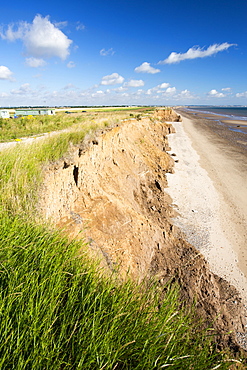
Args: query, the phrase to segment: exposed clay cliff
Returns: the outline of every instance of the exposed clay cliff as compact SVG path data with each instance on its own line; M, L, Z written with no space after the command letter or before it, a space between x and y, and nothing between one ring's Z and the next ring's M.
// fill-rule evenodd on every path
M180 122L182 121L181 116L177 114L170 108L166 108L162 109L156 109L154 113L154 117L159 120L163 122L167 122L165 121L172 122Z
M181 298L190 303L196 298L197 313L213 325L219 333L221 342L234 347L237 342L236 335L244 332L244 312L240 297L235 289L222 279L210 272L208 265L202 255L192 246L184 241L179 231L172 224L170 219L173 214L172 201L165 191L167 186L166 173L173 171L173 158L167 153L168 147L167 135L173 131L172 125L164 123L157 111L153 119L130 120L122 122L119 126L97 134L81 146L71 148L70 153L62 160L45 168L45 179L41 194L40 209L45 218L59 227L63 227L74 238L82 230L88 243L87 249L100 257L106 268L118 271L121 277L128 273L138 280L155 275L163 286L169 280L178 281L181 287ZM176 118L173 114L167 120L171 121Z

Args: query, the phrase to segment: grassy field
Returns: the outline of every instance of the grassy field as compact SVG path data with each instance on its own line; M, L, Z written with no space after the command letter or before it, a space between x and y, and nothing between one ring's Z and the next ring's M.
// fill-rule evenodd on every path
M132 369L162 369L167 367L174 369L229 369L232 362L222 353L218 352L212 340L214 333L210 328L201 332L199 324L194 321L193 309L189 312L181 308L178 300L179 288L173 285L166 287L166 293L161 295L157 283L149 281L138 285L131 281L117 281L115 277L106 277L95 262L91 261L82 250L81 242L69 240L59 232L34 221L35 205L39 186L42 182L42 166L61 157L68 149L70 142L77 143L98 128L120 122L121 112L116 116L94 115L91 119L73 125L70 131L35 143L29 146L19 144L14 148L0 151L0 332L0 369L30 370L91 369L123 370Z
M82 113L82 109L58 110L55 116L30 116L15 118L4 119L0 118L0 142L11 141L23 137L31 136L64 129L88 123L96 120L98 122L104 120L109 124L118 120L132 116L133 117L138 114L147 112L151 112L154 108L143 108L138 107L134 108L123 108L119 109L115 108L89 108ZM67 115L64 111L70 112Z

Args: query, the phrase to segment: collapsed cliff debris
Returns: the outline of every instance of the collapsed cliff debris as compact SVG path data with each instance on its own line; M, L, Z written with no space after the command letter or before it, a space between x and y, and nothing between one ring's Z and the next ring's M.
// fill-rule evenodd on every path
M171 198L165 192L167 186L166 173L173 172L174 158L167 153L169 149L167 135L173 131L173 127L158 118L164 113L156 111L153 117L123 121L121 125L97 134L81 146L73 147L63 160L49 165L45 170L45 178L40 197L39 208L44 217L52 222L58 227L64 228L68 234L74 237L84 236L88 242L87 247L91 254L100 258L106 269L118 272L123 278L127 273L139 281L148 276L155 276L163 287L169 281L177 281L181 287L181 300L191 304L196 298L196 312L219 332L220 344L237 349L237 336L245 331L245 314L241 299L235 288L222 279L210 272L209 267L203 256L191 245L185 241L177 228L172 225L171 218L174 214ZM168 118L166 111L167 122L176 119L174 111Z

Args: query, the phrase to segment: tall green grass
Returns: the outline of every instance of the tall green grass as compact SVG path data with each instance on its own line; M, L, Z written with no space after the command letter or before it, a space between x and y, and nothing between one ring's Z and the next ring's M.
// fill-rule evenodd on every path
M119 283L110 278L106 278L88 258L80 253L80 243L70 242L57 232L52 232L17 217L9 217L0 212L0 319L0 369L56 370L67 369L159 369L167 367L174 369L210 369L221 363L220 369L228 369L227 365L211 344L207 331L200 332L191 319L179 306L177 287L167 287L167 291L161 302L155 283L136 285L130 281Z
M73 117L65 115L59 114L55 116L25 117L14 119L0 119L0 142L11 140L22 137L45 133L46 132L55 131L67 128L80 122L85 122L87 118L86 116L79 116Z
M37 202L38 189L42 181L42 169L44 165L50 162L55 161L62 157L68 150L70 143L77 144L83 140L85 136L93 132L102 126L102 123L90 122L90 123L66 132L40 140L36 140L31 144L17 143L15 147L0 151L0 204L5 210L9 210L13 213L18 214L21 212L28 214L33 211Z

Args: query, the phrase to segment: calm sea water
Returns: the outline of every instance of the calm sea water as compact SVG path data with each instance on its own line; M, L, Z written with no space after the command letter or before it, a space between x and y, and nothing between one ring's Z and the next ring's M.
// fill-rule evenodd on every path
M205 107L195 107L187 108L188 111L198 111L204 113L212 113L218 115L220 115L232 120L236 119L237 120L247 120L247 107L208 107L203 106Z

